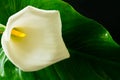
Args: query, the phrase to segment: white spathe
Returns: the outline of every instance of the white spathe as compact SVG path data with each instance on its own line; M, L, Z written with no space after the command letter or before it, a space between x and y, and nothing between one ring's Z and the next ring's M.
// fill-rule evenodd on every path
M6 28L6 29L3 34L2 39L2 46L5 53L8 58L13 64L19 68L24 71L34 71L42 69L46 67L64 59L69 58L70 55L63 41L62 37L61 24L61 20L60 16L59 11L55 10L42 10L31 6L27 6L27 7L20 11L10 17L7 23ZM14 28L20 31L25 33L27 35L23 38L17 37L12 36L11 33L12 29L14 29Z

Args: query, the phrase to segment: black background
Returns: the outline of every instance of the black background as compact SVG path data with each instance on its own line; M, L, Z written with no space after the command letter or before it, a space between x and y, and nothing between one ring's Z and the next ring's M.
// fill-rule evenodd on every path
M108 30L115 41L120 44L120 28L119 30L120 24L120 19L119 21L120 17L120 11L119 13L120 9L120 4L119 0L64 0L64 1L69 3L70 4L79 12L85 16L86 16L95 20L101 24Z

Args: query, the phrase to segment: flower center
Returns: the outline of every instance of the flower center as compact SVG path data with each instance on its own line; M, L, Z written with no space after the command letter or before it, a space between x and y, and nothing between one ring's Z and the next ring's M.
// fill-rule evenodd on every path
M26 36L26 34L18 30L14 29L12 29L11 34L14 36L22 38Z

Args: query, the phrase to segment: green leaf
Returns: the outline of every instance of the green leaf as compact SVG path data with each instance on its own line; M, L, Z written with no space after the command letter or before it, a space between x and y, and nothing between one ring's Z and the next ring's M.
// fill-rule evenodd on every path
M23 72L12 64L7 58L4 53L2 47L0 50L1 54L0 52L0 80L36 80L33 73L27 73Z
M40 8L40 9L53 10L59 10L61 15L62 25L62 35L65 43L71 55L72 56L68 59L64 60L42 70L34 72L27 72L27 73L22 71L13 65L7 58L4 53L2 49L1 48L0 59L0 80L120 80L120 58L119 60L120 54L120 47L112 38L109 32L100 24L95 21L84 16L73 9L69 4L64 2L61 0L12 0L2 0L0 4L3 7L0 7L0 23L5 25L6 24L9 17L20 10L29 5Z

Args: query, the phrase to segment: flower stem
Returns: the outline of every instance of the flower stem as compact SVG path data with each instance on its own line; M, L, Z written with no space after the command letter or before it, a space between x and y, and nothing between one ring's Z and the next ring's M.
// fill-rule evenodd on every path
M0 25L0 33L1 35L4 31L5 29L5 26L1 24Z

